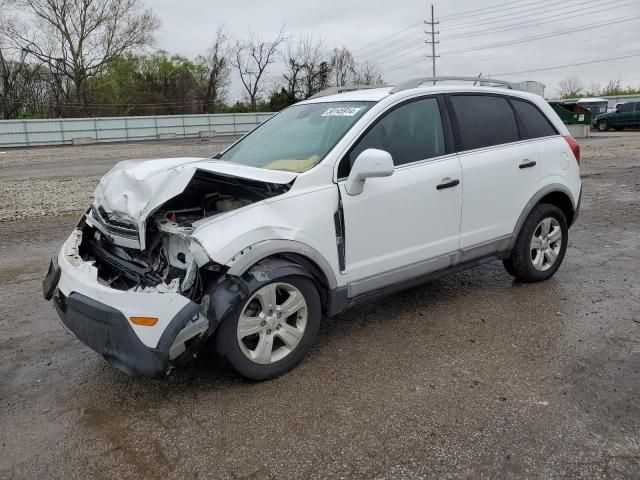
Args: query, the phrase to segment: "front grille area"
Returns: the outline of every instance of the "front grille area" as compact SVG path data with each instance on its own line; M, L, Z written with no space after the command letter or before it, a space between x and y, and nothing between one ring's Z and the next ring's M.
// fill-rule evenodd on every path
M126 222L120 219L111 218L107 212L101 207L96 208L92 207L93 216L104 228L109 234L131 240L139 241L139 231L137 226L132 222Z

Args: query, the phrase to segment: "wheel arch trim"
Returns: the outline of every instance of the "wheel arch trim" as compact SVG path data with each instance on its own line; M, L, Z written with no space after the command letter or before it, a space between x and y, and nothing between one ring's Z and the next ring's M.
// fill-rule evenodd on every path
M576 202L573 195L568 187L559 183L554 183L545 186L536 192L526 204L515 225L509 246L509 250L512 249L523 226L527 218L535 206L546 196L553 193L560 193L566 195L570 201L575 217L576 206Z
M327 259L313 247L299 241L282 239L275 239L271 240L265 240L252 245L244 249L225 264L228 268L227 273L236 276L241 276L255 264L271 256L279 254L295 254L304 257L315 264L323 274L327 282L327 286L331 289L337 288L337 280L333 269Z

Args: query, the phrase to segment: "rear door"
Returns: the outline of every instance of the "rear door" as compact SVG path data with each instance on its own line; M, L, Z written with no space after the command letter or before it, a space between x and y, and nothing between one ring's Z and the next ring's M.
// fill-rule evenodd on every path
M498 251L507 245L518 218L535 191L540 173L537 148L520 132L515 111L506 97L500 95L463 93L448 95L448 101L451 108L457 147L463 173L463 206L460 236L461 261Z

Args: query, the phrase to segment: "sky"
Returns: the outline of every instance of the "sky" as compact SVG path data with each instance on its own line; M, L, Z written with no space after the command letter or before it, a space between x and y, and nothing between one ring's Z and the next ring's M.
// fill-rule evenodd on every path
M535 80L547 85L545 96L549 98L558 95L558 83L568 77L579 77L586 87L604 85L611 79L621 79L623 84L640 88L640 0L507 0L434 0L438 36L436 68L438 75L476 76L481 74L512 81ZM430 18L430 2L418 0L329 0L304 4L298 0L241 1L229 2L198 0L146 0L161 21L156 47L191 57L203 53L212 42L218 25L224 24L233 37L244 38L250 30L266 39L275 38L282 27L289 37L310 36L323 42L327 48L347 46L353 52L356 61L373 61L377 63L387 83L392 84L411 78L431 75L430 45L425 44L429 27L422 22ZM282 67L273 64L268 77L269 86L277 84L281 77ZM605 62L545 70L552 67L634 55L638 56ZM242 86L235 80L230 94L233 100L242 97Z

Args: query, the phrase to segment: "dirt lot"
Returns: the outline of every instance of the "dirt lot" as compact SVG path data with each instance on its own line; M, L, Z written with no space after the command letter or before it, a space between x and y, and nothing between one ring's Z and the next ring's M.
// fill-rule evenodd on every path
M213 154L221 145L186 142L15 150L0 155L0 478L581 478L640 479L640 169L640 132L623 132L582 140L584 193L581 216L573 229L565 263L554 278L540 285L515 284L497 261L349 311L323 323L315 348L300 367L274 382L246 383L206 358L163 381L133 379L121 374L63 330L49 304L41 300L40 285L49 258L62 242L86 203L98 176L119 158Z

